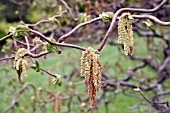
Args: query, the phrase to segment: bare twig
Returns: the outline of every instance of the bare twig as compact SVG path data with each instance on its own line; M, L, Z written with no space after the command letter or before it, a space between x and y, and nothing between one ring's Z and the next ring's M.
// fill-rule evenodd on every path
M62 36L58 39L58 42L62 43L60 42L62 42L70 36L77 30L81 27L83 27L84 26L95 22L101 20L101 17L96 17L98 18L95 18L85 22L78 25L68 33Z
M69 12L73 19L76 21L79 19L75 18L74 17L72 10L64 0L60 0L65 6L66 8Z
M48 20L41 20L34 24L26 24L26 26L30 27L34 27L44 23L49 23L50 22L49 18ZM63 11L63 12L59 14L52 17L53 18L58 18L62 16L62 15L67 13L67 11Z
M1 38L0 37L0 42L7 39L7 38L11 37L14 33L11 33L7 35Z
M167 106L168 108L169 106L168 101L158 102L148 100L145 96L141 90L139 90L139 91L142 96L148 103L157 104L166 104Z
M42 34L40 32L33 30L31 30L31 32L36 34L42 38L49 43L53 45L56 45L64 47L68 47L77 49L85 51L86 49L83 47L77 45L69 44L62 43L54 42L51 41Z

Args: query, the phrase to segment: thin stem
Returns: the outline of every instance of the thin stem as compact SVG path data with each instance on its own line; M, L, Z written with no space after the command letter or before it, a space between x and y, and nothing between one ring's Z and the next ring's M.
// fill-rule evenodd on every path
M0 61L13 59L16 57L12 56L11 57L3 58L0 59Z
M0 42L7 39L8 38L14 34L15 33L11 33L7 35L1 38L0 37Z
M77 21L79 19L75 18L74 17L72 10L64 0L60 0L60 2L61 2L65 5L66 9L67 9L74 20Z
M55 78L59 77L57 76L54 74L53 74L42 68L40 68L40 70L45 72L51 76L55 77Z
M77 49L85 51L87 49L85 48L77 45L69 44L62 43L54 42L50 41L48 38L39 32L34 30L30 30L30 32L31 32L38 35L42 38L49 43L53 45L56 45L64 47L68 47Z
M164 22L160 20L154 16L150 15L133 15L131 16L137 19L150 19L155 22L159 24L159 25L166 26L170 26L170 22Z
M41 20L34 24L26 24L26 26L30 27L34 27L44 23L47 23L51 20L47 19L49 20ZM63 14L67 13L67 11L63 11L63 12L59 14L52 17L53 18L58 18L62 16Z
M139 90L139 91L142 96L148 103L159 104L166 104L169 108L168 101L158 102L151 101L145 97L145 96L141 90Z
M62 43L60 42L62 42L70 36L77 30L81 27L89 24L93 23L102 19L101 17L96 17L98 18L95 18L85 22L78 25L68 33L62 36L58 39L58 42Z

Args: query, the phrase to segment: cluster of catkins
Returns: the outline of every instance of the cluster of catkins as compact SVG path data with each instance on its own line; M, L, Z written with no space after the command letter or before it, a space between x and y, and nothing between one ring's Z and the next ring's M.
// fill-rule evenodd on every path
M24 59L24 56L28 53L26 49L25 48L22 48L18 49L18 50L15 57L14 64L14 68L15 68L17 72L22 73L23 71L24 76L27 77L26 69L28 68L28 64L27 60ZM21 82L20 77L19 78L19 82Z
M133 53L134 44L133 37L132 22L133 18L130 13L123 13L120 17L118 24L118 43L121 44L123 39L124 44L124 47L125 55L128 55L129 52L131 56Z
M81 63L81 75L84 76L85 76L85 84L87 84L88 88L88 95L91 101L92 102L91 107L94 108L96 103L96 91L98 91L100 87L101 83L101 65L99 59L99 53L95 52L93 48L89 47L85 50L87 51L82 52Z

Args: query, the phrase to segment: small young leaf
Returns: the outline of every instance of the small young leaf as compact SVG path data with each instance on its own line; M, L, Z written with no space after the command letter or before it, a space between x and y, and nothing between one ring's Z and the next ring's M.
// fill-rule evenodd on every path
M54 18L56 17L51 17L50 19L49 17L50 24L57 24L59 28L61 28L61 24L58 19Z
M39 68L40 68L39 62L37 61L35 61L36 67Z
M61 80L60 79L60 75L56 74L57 76L57 78L53 78L52 83L53 81L54 86L55 85L61 86L62 84Z
M51 44L47 43L46 46L47 51L50 53L54 53L53 50L53 46Z
M51 40L49 41L55 42L57 41L53 38L48 38Z
M23 37L21 36L28 36L28 33L26 32L18 32L16 31L13 35L12 37L16 39L19 39Z
M85 20L86 21L88 21L90 19L91 15L86 15Z
M31 31L29 30L31 29L26 26L22 25L18 25L16 28L17 31Z
M32 65L31 68L35 70L36 70L36 65Z
M49 53L58 53L58 46L56 45L52 45L48 43L46 43L46 48ZM52 41L51 38L50 40ZM55 39L54 38L54 40L55 40Z
M54 24L55 22L57 24L59 28L61 28L61 24L58 19L55 18L54 20Z
M78 16L78 24L83 23L84 22L86 17L86 13L80 13Z
M17 32L15 32L12 37L12 38L19 39L21 38L21 35Z
M49 19L50 24L55 24L53 22L53 18L52 17L50 18Z
M135 88L132 90L136 91L140 91L140 88Z
M36 72L40 72L40 66L38 61L35 61L35 64L34 64L30 67L36 71Z
M112 12L106 12L106 13L110 19L112 19L114 15L114 13Z
M112 19L114 15L114 13L110 12L102 12L102 14L99 14L99 17L101 17L104 23L105 22L109 22L111 18Z
M12 26L9 27L9 32L14 33L16 32L16 28Z
M146 19L146 21L141 22L144 23L146 25L147 29L150 29L153 25L152 21L149 20L151 19Z

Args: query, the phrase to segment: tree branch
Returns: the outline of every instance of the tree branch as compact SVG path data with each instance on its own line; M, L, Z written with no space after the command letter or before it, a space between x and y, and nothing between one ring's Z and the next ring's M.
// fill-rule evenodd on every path
M122 13L127 11L132 12L147 13L149 13L157 11L161 8L163 7L163 5L169 0L163 0L160 5L159 5L156 7L152 9L144 9L130 8L122 8L117 11L116 12L113 17L112 21L108 30L104 37L103 41L102 42L97 49L99 52L101 51L105 44L110 34L113 30L113 28L115 24L117 17Z

